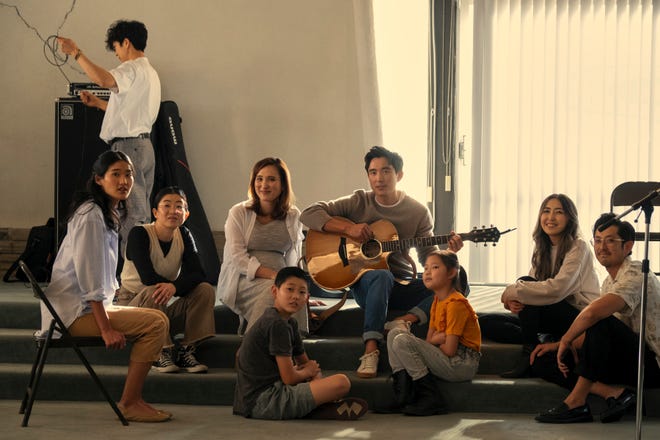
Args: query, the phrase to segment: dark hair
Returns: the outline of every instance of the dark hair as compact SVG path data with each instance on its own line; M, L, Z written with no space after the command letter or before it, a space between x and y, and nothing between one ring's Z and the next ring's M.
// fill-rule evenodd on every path
M534 269L534 278L541 281L554 277L558 272L566 255L573 246L578 236L579 225L577 209L572 200L567 196L563 194L551 194L544 199L540 206L536 224L533 233L533 238L535 245L531 262ZM557 199L561 204L564 212L567 218L567 223L559 242L554 267L551 259L552 243L550 237L544 232L541 223L541 215L548 202L553 199Z
M281 186L281 193L276 202L273 213L271 214L272 218L278 220L285 219L289 210L294 203L295 197L293 193L290 175L288 168L285 162L278 158L268 157L259 161L254 165L251 173L248 191L248 196L251 201L249 208L253 210L258 215L263 214L259 198L256 192L255 183L259 171L267 166L273 166L278 170Z
M109 150L100 154L92 166L92 172L90 177L86 183L86 190L75 194L71 207L69 218L73 216L76 210L84 203L88 201L92 201L101 208L106 225L110 229L117 231L119 230L119 219L112 205L112 200L99 184L96 183L96 176L103 177L108 170L114 163L122 161L127 162L133 170L134 168L131 159L123 152ZM119 207L125 207L125 202L120 200Z
M144 51L146 47L148 32L145 25L141 22L137 21L117 20L108 28L105 41L107 50L112 51L114 50L113 43L115 42L122 43L124 39L128 39L130 41L134 48L140 51Z
M274 282L275 286L279 288L286 280L292 277L298 278L303 280L308 283L307 277L305 272L301 269L294 266L286 267L279 270L277 274Z
M187 198L183 190L176 186L169 186L161 189L156 195L153 200L153 209L157 209L158 206L163 197L167 195L174 194L181 196L187 204Z
M625 240L622 245L626 242L630 241L635 242L635 229L629 222L618 219L613 220L617 216L613 213L603 213L596 221L593 227L592 236L594 236L597 229L602 225L611 220L612 222L609 227L613 226L617 226L617 233L621 239ZM632 255L631 251L628 255Z
M383 147L379 146L373 146L367 153L364 157L365 169L368 172L372 160L376 158L382 157L386 158L388 162L394 169L396 173L402 172L403 164L403 159L398 153L392 152Z
M467 281L467 277L461 275L462 270L457 256L455 252L448 250L435 250L427 255L426 260L432 256L438 256L444 265L449 270L456 269L456 274L452 281L452 287L457 291L465 295Z

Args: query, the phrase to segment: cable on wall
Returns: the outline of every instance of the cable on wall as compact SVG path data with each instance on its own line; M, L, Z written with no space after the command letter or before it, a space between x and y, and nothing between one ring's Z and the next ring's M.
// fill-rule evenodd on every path
M58 27L56 33L45 38L41 34L38 29L30 24L23 16L18 6L0 2L0 6L14 9L17 15L27 28L33 31L43 43L43 53L45 58L48 63L58 68L58 69L70 85L71 82L61 67L66 64L69 57L58 52L58 46L57 39L60 31L66 22L69 16L74 10L77 0L72 0L71 6L64 16L62 21ZM80 74L84 74L85 73L71 65L70 66L71 69Z

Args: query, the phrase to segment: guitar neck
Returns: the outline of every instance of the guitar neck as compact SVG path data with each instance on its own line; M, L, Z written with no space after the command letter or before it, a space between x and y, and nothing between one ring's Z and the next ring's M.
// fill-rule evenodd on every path
M452 236L450 235L440 235L442 236L420 237L406 239L394 240L382 242L382 248L384 252L402 251L410 248L425 247L447 244Z

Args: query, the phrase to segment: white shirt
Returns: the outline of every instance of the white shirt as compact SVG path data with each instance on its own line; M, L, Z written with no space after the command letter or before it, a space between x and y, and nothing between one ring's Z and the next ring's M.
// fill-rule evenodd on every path
M80 316L91 313L90 301L102 301L106 308L111 306L118 284L116 277L118 236L117 232L108 228L104 221L101 209L92 201L81 204L67 225L67 233L61 245L54 263L51 281L44 292L67 328ZM42 302L41 306L42 324L42 334L46 332L52 320L52 316Z
M566 299L568 303L581 310L600 296L598 277L594 265L594 257L588 244L582 238L577 238L573 246L566 254L558 272L554 277L541 281L518 281L514 284L507 286L502 296L502 301L517 300L524 304L540 306L553 304ZM534 267L530 271L530 275L534 275Z
M117 87L112 89L101 128L100 137L108 143L115 137L134 137L140 134L150 132L158 114L161 98L161 87L158 75L145 56L133 60L125 61L116 68L109 71L115 80Z
M632 260L627 256L613 280L609 275L603 283L600 295L613 294L622 298L626 304L623 310L613 314L636 333L640 332L641 299L643 275L641 268L641 262ZM656 355L656 360L660 366L660 282L653 272L649 272L647 293L646 310L645 341Z

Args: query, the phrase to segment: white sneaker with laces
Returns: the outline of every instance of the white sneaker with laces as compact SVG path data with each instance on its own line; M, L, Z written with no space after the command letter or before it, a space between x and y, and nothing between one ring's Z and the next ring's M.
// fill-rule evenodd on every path
M379 350L375 350L375 351L365 354L359 358L361 362L357 370L357 376L363 378L372 378L377 376L377 371L379 359Z

